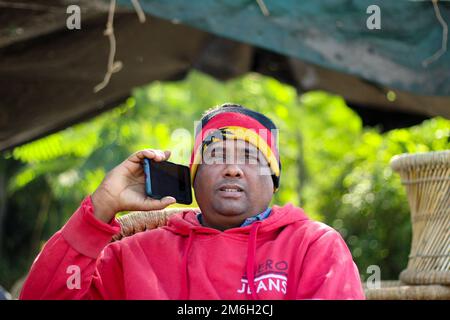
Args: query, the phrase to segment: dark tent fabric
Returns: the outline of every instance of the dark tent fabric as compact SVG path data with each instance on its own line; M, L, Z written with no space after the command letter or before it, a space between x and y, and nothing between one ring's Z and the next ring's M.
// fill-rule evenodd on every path
M450 53L447 52L437 60L425 67L422 62L441 48L443 28L436 17L431 1L413 1L399 0L395 1L357 0L348 1L336 0L305 1L291 0L263 0L270 14L265 16L255 0L242 0L205 1L200 0L140 0L143 10L149 14L192 26L211 33L254 45L338 71L354 75L385 86L425 95L450 95ZM378 5L381 13L381 29L369 30L365 22L370 15L365 12L370 5ZM439 1L440 12L445 21L450 21L450 3ZM130 0L118 0L121 5L130 6Z

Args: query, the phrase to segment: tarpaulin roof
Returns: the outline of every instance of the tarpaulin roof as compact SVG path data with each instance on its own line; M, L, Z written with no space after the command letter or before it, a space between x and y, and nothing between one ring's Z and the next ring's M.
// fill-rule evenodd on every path
M300 1L296 0L265 0L261 3L266 7L269 15L265 16L257 1L251 0L230 0L214 1L192 0L140 0L143 10L149 14L183 23L211 33L254 45L319 65L323 67L357 76L381 85L425 95L450 95L450 53L447 52L431 64L424 66L423 62L441 48L443 27L438 20L431 1L341 0ZM380 29L369 30L365 21L372 15L367 13L367 8L372 5L377 5L380 9ZM439 12L445 21L450 22L450 2L439 1ZM121 5L130 6L130 0L118 0Z

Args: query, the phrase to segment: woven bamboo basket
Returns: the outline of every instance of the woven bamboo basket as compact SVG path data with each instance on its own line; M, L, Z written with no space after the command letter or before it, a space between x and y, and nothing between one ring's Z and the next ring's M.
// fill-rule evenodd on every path
M157 228L158 227L165 226L167 222L171 215L182 212L188 209L185 208L172 208L168 209L151 211L137 211L131 212L116 219L121 226L121 232L113 237L113 241L116 241L128 236L130 236L136 233ZM188 208L191 210L198 211L198 208Z
M400 275L400 279L403 283L420 285L427 284L433 284L450 285L450 150L415 154L405 154L394 157L391 162L391 168L399 173L403 184L406 188L411 213L412 229L412 243L407 268Z
M381 281L381 287L378 289L365 289L366 300L450 300L450 287L442 285L407 285L399 281Z

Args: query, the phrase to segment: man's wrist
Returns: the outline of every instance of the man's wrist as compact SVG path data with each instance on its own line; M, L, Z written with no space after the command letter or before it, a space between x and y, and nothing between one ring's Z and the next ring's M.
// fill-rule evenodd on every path
M111 205L108 205L108 200L107 202L108 195L106 195L104 191L99 188L91 195L91 200L93 207L93 212L95 217L105 223L110 223L111 221L114 217L116 213L116 212L112 207Z
M96 259L107 244L111 242L112 236L120 232L120 224L114 219L107 223L94 216L94 210L92 196L85 198L81 205L64 226L61 231L62 236L73 249L82 254L93 259Z

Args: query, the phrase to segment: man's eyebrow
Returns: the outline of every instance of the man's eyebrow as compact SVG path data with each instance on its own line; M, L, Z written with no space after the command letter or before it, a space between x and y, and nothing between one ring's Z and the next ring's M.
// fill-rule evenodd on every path
M250 153L248 154L254 153L258 153L258 149L256 148L251 148L247 146L236 146L235 148L236 151L240 152L244 151L246 153ZM212 150L217 151L222 151L226 153L227 152L227 148L226 145L213 145L212 148Z

